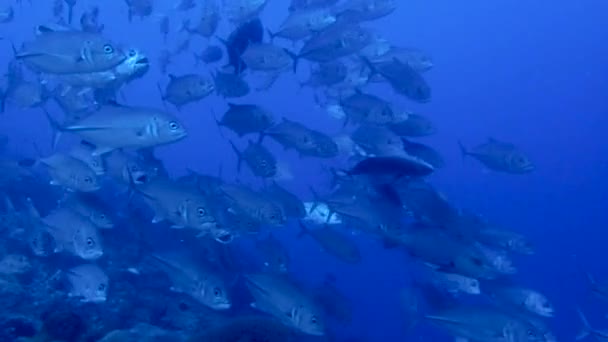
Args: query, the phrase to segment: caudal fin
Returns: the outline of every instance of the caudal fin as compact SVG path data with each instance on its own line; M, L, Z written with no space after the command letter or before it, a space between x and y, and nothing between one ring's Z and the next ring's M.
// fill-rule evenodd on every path
M464 159L469 153L464 145L461 141L458 141L458 145L461 153L462 158Z
M576 337L576 341L581 340L587 337L591 334L593 330L590 325L587 319L583 313L580 308L577 308L577 313L583 325L580 332L579 332Z

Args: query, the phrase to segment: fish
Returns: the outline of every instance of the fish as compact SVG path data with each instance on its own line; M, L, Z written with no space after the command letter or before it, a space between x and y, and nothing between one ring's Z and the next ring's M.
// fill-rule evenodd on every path
M421 74L416 71L408 64L402 62L396 58L391 61L373 63L366 58L362 57L364 61L370 69L373 75L378 74L385 78L396 93L403 95L409 99L419 103L426 103L430 101L431 97L431 88Z
M10 22L13 21L14 17L14 10L12 6L3 6L0 10L0 24L5 24Z
M51 178L51 184L64 187L72 191L91 192L99 190L101 187L100 182L96 173L88 164L79 159L67 154L57 153L47 157L42 158L38 161L44 165L47 169Z
M216 0L209 0L203 2L201 12L198 23L193 27L191 27L187 19L182 26L182 30L180 31L185 31L191 34L197 34L205 38L209 38L213 36L216 32L220 22L220 11L219 6Z
M554 308L546 296L535 290L515 285L495 283L484 287L484 292L488 293L493 299L502 305L509 305L519 310L526 310L531 313L544 317L553 317L554 313Z
M231 308L232 304L226 283L217 273L207 266L197 262L186 254L182 253L170 252L171 253L158 254L152 256L152 262L170 278L172 284L171 291L179 293L183 293L190 296L197 301L206 306L214 310L227 310Z
M95 260L100 258L104 253L102 240L97 228L89 219L67 208L59 208L45 216L38 219L44 224L46 229L52 236L56 244L58 252L65 252L79 257L85 260Z
M301 199L283 187L279 185L275 180L270 185L266 186L263 190L265 194L277 203L280 204L283 209L283 211L288 218L304 218L307 213L305 206Z
M255 247L261 256L265 271L272 273L284 273L288 272L291 260L290 257L289 252L283 244L270 233L265 239L256 240Z
M242 162L244 161L255 176L263 178L272 178L276 176L278 172L277 160L271 152L260 143L254 143L253 141L249 141L247 147L242 151L237 148L232 141L229 141L233 150L235 151L238 160L237 165L237 171L240 171Z
M223 6L223 10L226 15L226 18L230 21L237 24L242 23L255 18L259 15L267 4L268 0L224 0Z
M349 23L342 20L338 20L323 30L318 32L305 42L298 54L298 58L321 63L332 61L355 54L371 43L373 36L370 30L363 28L358 25Z
M162 99L176 106L179 111L184 105L202 100L214 91L214 83L209 79L196 74L186 74L178 76L169 73L170 80L163 94Z
M519 175L531 173L535 170L535 166L528 156L513 144L504 142L491 138L489 138L486 142L475 147L469 150L465 148L463 144L459 143L460 150L463 157L470 156L482 163L486 167L491 170L511 174L519 174Z
M128 22L132 22L133 17L137 16L143 19L144 18L149 16L153 13L154 9L154 5L153 0L125 0L128 7Z
M57 29L46 26L38 26L38 34L34 40L25 42L17 52L15 58L36 71L49 74L61 74L84 73L104 71L119 65L127 58L126 52L116 44L99 34L68 29Z
M102 33L106 25L99 23L99 14L100 12L99 7L95 6L88 11L85 11L80 18L80 27L83 32L96 33Z
M254 104L236 104L228 102L228 109L224 114L220 121L216 120L218 126L228 128L240 137L251 134L263 132L273 126L275 122L273 115L270 112L259 106Z
M202 62L205 64L209 64L217 62L222 59L224 54L223 50L220 46L214 45L209 45L199 54L194 54L195 59L195 63Z
M245 276L246 280L246 284L254 300L251 306L276 318L284 324L306 334L317 336L321 336L325 335L325 326L322 315L322 311L313 300L304 292L290 281L281 276L266 274L250 274Z
M588 336L592 336L598 341L608 341L608 331L595 329L591 326L586 317L580 308L577 308L577 313L583 325L582 330L577 334L576 339L578 341L587 338Z
M431 174L434 170L433 166L422 160L414 157L409 157L401 156L397 157L391 156L384 156L382 157L371 157L364 159L351 168L347 173L351 175L360 175L387 176L395 180L396 180L402 177L422 177Z
M264 36L264 28L260 18L256 18L239 25L229 36L226 40L222 40L227 50L228 63L224 68L229 69L237 75L242 73L246 68L246 66L240 57L250 44L261 43Z
M341 99L339 103L346 115L345 125L350 122L355 123L363 123L383 125L396 121L396 116L390 103L372 94L365 93L357 89L354 94L348 97Z
M271 39L278 37L286 39L294 42L304 39L317 32L321 31L337 21L337 19L335 14L328 8L314 8L291 11L286 19L285 19L276 32L269 32Z
M357 245L351 238L335 229L325 224L323 228L317 229L308 229L302 221L299 221L300 229L299 238L307 235L311 237L321 246L324 251L342 261L351 264L357 264L361 262L361 254Z
M109 283L109 278L101 268L94 264L83 264L70 269L66 273L66 277L69 283L69 290L68 294L70 297L79 298L82 303L104 303L107 299Z
M393 122L388 123L388 127L394 132L398 135L404 137L416 137L429 136L435 134L437 130L435 126L429 119L424 116L418 114L412 113L408 113L407 118Z
M237 98L247 96L250 92L250 88L248 83L244 80L242 76L231 73L216 71L213 75L213 79L215 87L216 93L224 98Z
M108 209L101 199L94 195L83 193L72 193L60 203L62 206L77 213L90 220L97 228L104 229L111 229L115 226Z
M177 119L171 114L150 108L121 106L115 103L110 103L100 107L96 112L75 122L62 126L51 117L47 115L52 126L56 132L55 141L57 141L60 133L65 132L75 133L87 142L95 146L94 155L101 155L122 148L143 148L172 143L184 139L187 135L187 131Z
M439 169L445 167L445 162L443 158L440 153L433 148L427 145L417 142L412 141L402 137L402 143L404 151L409 155L416 157L426 162L431 165L435 169Z
M271 138L281 145L286 149L294 149L302 156L309 156L321 158L333 158L337 156L339 152L338 145L334 139L323 133L309 128L298 122L290 120L286 118L282 118L280 122L266 130L261 135L260 140L267 136Z
M259 222L273 226L281 226L286 220L285 214L281 206L268 197L263 193L255 191L243 185L233 184L222 184L220 188L225 199L227 200L232 211L237 212L243 212L249 217Z
M334 11L342 17L346 17L349 21L354 22L373 21L389 15L397 9L398 0L348 0Z
M0 260L0 275L6 276L9 275L22 274L27 272L32 269L32 265L27 256L20 254L5 254Z

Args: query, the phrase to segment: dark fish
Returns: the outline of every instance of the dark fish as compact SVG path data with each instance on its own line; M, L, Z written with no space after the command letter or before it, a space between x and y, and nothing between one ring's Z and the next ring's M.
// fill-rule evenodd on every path
M395 58L390 61L375 63L370 62L367 58L363 57L368 67L372 70L372 74L380 74L387 80L393 89L398 93L405 96L411 100L421 103L429 102L431 97L431 91L430 87L424 78L414 69L410 65Z
M275 181L272 184L264 188L264 191L268 196L281 205L286 216L290 218L304 218L307 213L304 205L301 199L294 194L285 189L279 185Z
M188 74L177 76L170 74L168 75L170 80L162 97L163 101L167 101L175 106L179 109L186 104L201 100L209 95L214 91L214 83L209 79L196 74Z
M263 132L263 136L268 136L280 144L286 149L295 149L300 155L317 157L322 158L332 158L337 156L339 152L338 145L332 138L321 132L309 128L300 123L283 118L281 122L274 126Z
M322 248L324 251L342 261L347 263L356 264L361 261L361 255L358 247L354 241L350 237L327 225L322 228L311 230L306 227L303 222L299 221L299 223L301 230L298 236L301 237L307 235L311 236Z
M261 255L265 270L275 273L284 273L288 272L290 264L290 256L286 247L277 239L271 234L268 237L262 240L257 240L255 244L256 249Z
M265 147L260 143L255 143L251 141L248 142L248 146L242 151L237 148L231 140L230 143L238 158L237 170L240 171L242 162L244 161L255 176L263 178L271 178L277 175L278 170L276 157Z
M250 104L236 104L228 103L229 108L223 116L222 119L217 122L218 125L230 129L240 137L249 134L262 132L273 126L274 122L273 116L267 111L259 106Z
M203 62L204 64L208 64L217 62L222 59L223 55L223 49L216 45L209 45L199 54L194 53L195 61L198 65L198 62Z
M90 11L86 11L81 15L80 20L80 24L82 31L86 32L97 33L101 33L104 29L104 25L99 23L99 8L96 6L90 9Z
M427 145L421 143L415 142L402 138L403 145L403 149L410 155L419 158L424 161L433 166L436 170L445 166L444 160L438 151Z
M396 180L403 177L417 177L426 176L432 173L435 169L431 165L422 160L412 157L393 157L388 156L384 157L372 157L364 159L355 165L348 173L352 175L388 176L392 177Z
M490 137L487 142L477 146L468 151L460 142L459 144L461 152L463 156L471 156L479 161L485 166L492 170L502 172L513 174L526 174L535 170L535 166L525 154L513 144L499 141Z
M241 75L239 75L232 73L228 73L217 71L213 76L214 83L217 94L225 98L237 98L245 96L250 93L250 88L248 83L244 79Z
M409 113L407 119L388 124L388 126L392 131L401 136L408 137L415 137L426 136L435 134L437 130L431 121L427 118L423 116L417 114Z
M226 47L228 58L228 63L225 67L231 67L235 74L241 74L246 68L245 63L241 60L241 56L251 43L261 43L264 36L264 28L260 18L255 18L238 26L230 35L227 40L223 41Z

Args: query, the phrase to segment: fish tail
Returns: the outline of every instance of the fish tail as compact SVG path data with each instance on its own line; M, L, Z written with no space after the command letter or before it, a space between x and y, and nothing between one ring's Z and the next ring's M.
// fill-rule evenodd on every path
M157 83L157 88L161 96L161 99L163 103L163 105L166 111L168 111L168 109L166 103L166 97L163 93L162 88L160 84L161 83Z
M310 188L309 188L313 196L314 201L308 213L310 214L313 213L321 202L321 199L319 195L311 185ZM331 215L328 216L331 217Z
M376 68L370 60L365 56L360 56L361 59L364 63L370 70L371 74L369 76L370 78L376 74L378 74L378 72Z
M270 43L273 43L274 38L276 37L276 33L274 33L269 29L267 28L266 30L270 38Z
M179 33L188 32L186 33L191 33L190 28L190 20L188 19L184 19L182 22L181 26L179 30Z
M458 144L461 154L462 158L464 159L469 153L463 143L462 143L459 139Z
M578 309L577 307L577 313L583 325L580 332L579 332L576 337L576 341L581 340L589 336L593 331L586 317L579 307Z
M284 48L284 51L290 56L293 61L293 73L296 73L299 59L299 56L288 49Z
M309 233L309 229L306 226L302 221L303 220L298 220L298 225L299 223L300 230L297 236L299 238L301 238Z
M61 136L61 133L65 130L61 126L50 114L47 109L43 107L44 108L42 108L51 126L53 131L53 134L52 149L55 150Z

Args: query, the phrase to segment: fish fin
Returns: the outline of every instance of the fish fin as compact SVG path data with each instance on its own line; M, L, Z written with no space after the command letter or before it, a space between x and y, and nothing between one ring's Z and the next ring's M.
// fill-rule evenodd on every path
M278 161L276 165L277 170L276 175L271 178L275 181L286 181L293 180L294 178L293 174L290 169L289 164L283 161Z
M274 38L276 37L276 33L274 33L269 29L267 28L266 30L270 38L270 43L273 43Z
M593 331L593 330L588 321L586 317L580 308L577 308L577 313L583 325L580 332L577 334L576 339L577 341L585 338L590 335Z
M61 136L61 133L66 130L50 115L50 113L44 107L42 108L50 124L53 131L53 134L52 149L55 150Z
M458 144L461 154L462 158L464 159L469 153L463 143L462 143L459 139Z
M299 56L288 49L286 48L282 49L288 54L293 61L293 73L296 73L299 60Z
M236 154L237 156L237 172L240 173L242 162L242 153L230 139L229 142L232 148Z

